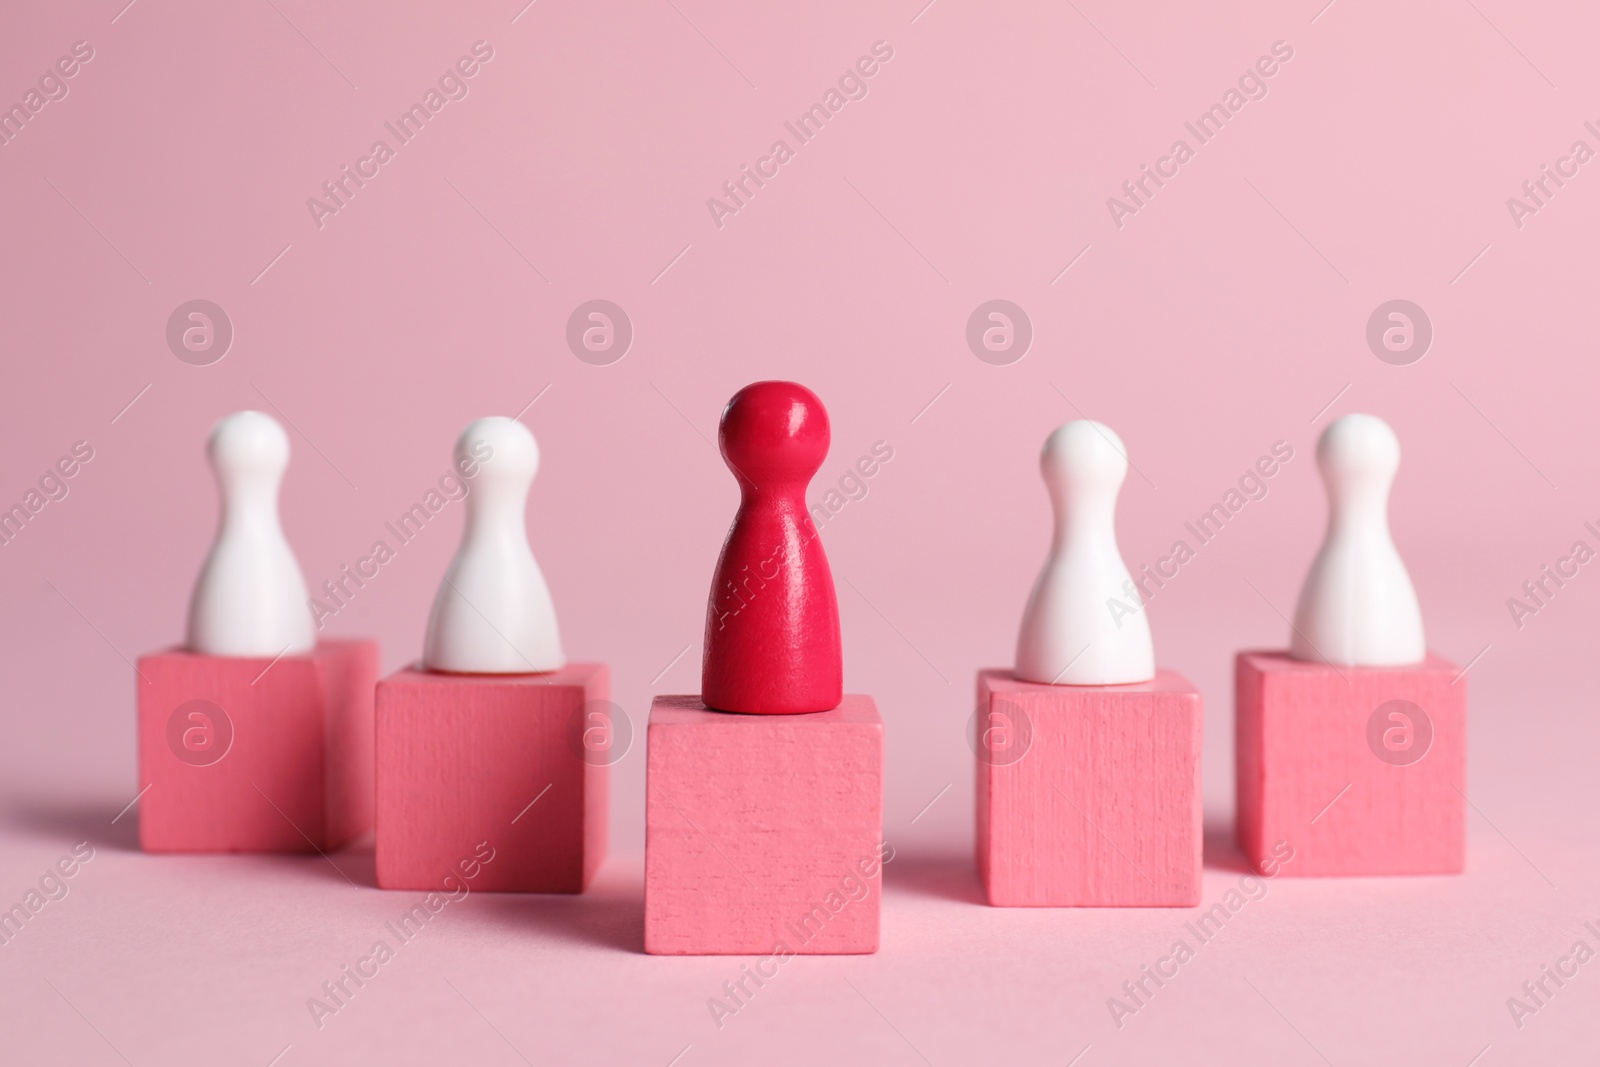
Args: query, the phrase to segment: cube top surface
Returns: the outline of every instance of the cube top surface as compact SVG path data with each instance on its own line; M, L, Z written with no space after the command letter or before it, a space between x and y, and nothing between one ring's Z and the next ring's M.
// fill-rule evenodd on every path
M1011 668L992 668L979 671L980 683L987 685L989 692L1021 695L1082 692L1127 693L1192 693L1198 696L1198 689L1182 675L1172 670L1158 669L1155 677L1149 681L1129 684L1081 686L1073 685L1037 683L1016 679Z
M538 673L512 674L470 674L432 671L421 668L419 661L398 670L383 680L384 683L401 682L420 685L460 686L544 685L555 687L575 686L580 687L590 684L599 675L603 675L607 669L604 663L570 662L557 671Z
M280 656L240 657L218 656L193 651L181 645L173 646L140 657L140 663L148 661L157 663L195 661L215 661L239 663L284 663L296 661L309 662L323 656L343 654L357 647L376 644L372 640L359 638L319 638L315 647L311 652Z
M707 708L698 695L660 695L655 697L651 708L649 722L651 726L705 726L761 728L787 724L801 729L809 726L864 725L882 725L882 720L872 696L847 693L838 707L827 711L784 715L756 714L717 711Z
M1454 675L1459 669L1454 663L1430 651L1424 660L1417 663L1387 666L1348 666L1292 658L1286 650L1252 650L1240 652L1238 658L1264 674L1276 674L1300 671L1311 671L1392 673L1447 672Z

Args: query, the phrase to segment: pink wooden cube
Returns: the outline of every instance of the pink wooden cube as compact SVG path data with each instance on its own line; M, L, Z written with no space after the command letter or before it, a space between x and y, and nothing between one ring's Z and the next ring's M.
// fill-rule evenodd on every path
M373 692L378 670L377 644L362 640L324 640L310 654L265 658L218 657L174 650L143 656L137 666L140 774L140 841L146 851L191 852L278 852L333 851L368 830L373 820Z
M381 889L433 889L484 841L497 855L473 882L475 890L580 894L588 885L607 851L608 764L625 753L630 731L618 708L609 702L609 673L602 663L571 663L556 672L520 675L463 675L404 668L378 683L376 747L377 791L376 874Z
M790 715L738 714L708 710L697 696L656 696L648 726L644 948L651 954L839 954L876 952L879 938L883 724L871 696L848 695L831 711Z
M1250 862L1260 870L1278 842L1285 842L1294 857L1278 869L1290 875L1357 875L1455 873L1465 866L1466 681L1454 665L1431 653L1423 664L1401 667L1342 667L1294 660L1280 652L1243 652L1236 658L1236 756L1238 841Z
M1202 697L1181 675L1163 669L1151 682L1100 686L1047 685L1016 680L1010 670L986 670L979 673L974 745L977 756L977 863L991 906L1192 906L1199 903L1202 861L1202 802L1200 784Z

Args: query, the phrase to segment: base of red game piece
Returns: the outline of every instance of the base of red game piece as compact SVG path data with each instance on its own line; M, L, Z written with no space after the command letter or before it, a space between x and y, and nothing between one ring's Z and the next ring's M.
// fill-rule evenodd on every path
M1200 693L1180 675L1163 669L1151 682L1100 686L1047 685L1016 680L1010 670L985 670L978 675L974 748L977 754L977 865L991 906L1193 906L1199 902L1202 861L1202 802L1200 784L1202 701Z
M644 949L655 954L839 954L876 952L879 940L883 726L872 697L847 694L838 708L806 715L748 715L708 710L697 696L656 696L648 728Z
M586 888L607 851L608 763L625 753L626 725L615 720L620 710L610 703L606 665L574 663L552 673L520 675L464 675L405 668L379 682L377 692L377 808L376 875L381 889L434 889L485 841L496 856L472 881L475 890L539 893L580 893Z
M1281 873L1295 875L1392 875L1461 872L1465 865L1466 681L1454 664L1431 654L1422 664L1400 667L1343 667L1295 660L1281 652L1243 652L1236 658L1236 753L1238 840L1249 861L1260 870L1279 841L1293 849L1293 861L1282 865Z
M306 655L253 658L219 657L174 650L143 656L138 663L137 691L141 798L139 819L141 847L150 852L287 852L332 851L368 830L373 818L372 723L379 650L373 641L325 640Z

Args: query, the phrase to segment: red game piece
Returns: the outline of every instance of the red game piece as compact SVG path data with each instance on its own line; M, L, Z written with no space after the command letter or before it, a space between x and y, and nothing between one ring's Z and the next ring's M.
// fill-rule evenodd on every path
M806 487L827 454L830 438L827 414L817 395L793 382L763 381L736 392L724 410L719 433L722 454L741 485L742 499L716 566L708 608L704 647L702 697L707 707L724 711L773 714L816 712L836 708L842 700L842 656L837 604L830 569L804 498Z

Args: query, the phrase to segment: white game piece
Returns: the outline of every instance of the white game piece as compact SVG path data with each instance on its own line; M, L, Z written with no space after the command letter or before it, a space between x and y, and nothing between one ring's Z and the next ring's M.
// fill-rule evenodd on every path
M286 433L272 417L258 411L242 411L222 418L211 431L206 449L218 483L221 501L219 529L196 582L190 602L186 646L191 651L215 656L266 657L309 652L315 644L315 630L304 579L278 520L278 490L289 459L290 446Z
M424 666L431 670L462 673L517 674L556 671L565 665L551 596L527 540L525 513L528 494L539 463L539 449L531 432L517 420L496 416L476 420L463 431L454 448L457 465L465 474L468 464L480 466L466 500L466 517L462 540L440 586L430 614L424 649Z
M1388 495L1400 461L1400 446L1392 427L1376 416L1352 413L1333 422L1318 440L1317 458L1329 498L1329 518L1325 538L1304 582L1296 611L1290 650L1292 658L1345 666L1390 666L1419 663L1427 657L1419 604L1407 570L1390 536L1387 514Z
M1058 427L1045 442L1040 463L1056 517L1050 552L1029 598L1020 630L1014 674L1021 680L1047 684L1096 685L1133 683L1154 679L1155 667L1149 625L1115 541L1115 504L1129 465L1122 442L1109 427L1083 419Z

